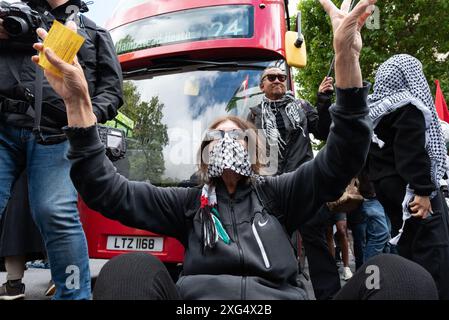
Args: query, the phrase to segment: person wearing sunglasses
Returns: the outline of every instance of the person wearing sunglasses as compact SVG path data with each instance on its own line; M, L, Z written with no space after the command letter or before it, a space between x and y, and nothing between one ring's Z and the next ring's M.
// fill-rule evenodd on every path
M157 187L148 182L130 181L117 173L112 164L106 157L96 129L96 122L82 69L75 58L74 64L65 63L41 44L34 44L35 49L43 53L63 74L61 78L46 72L47 79L67 103L68 126L64 129L71 146L68 156L72 163L71 178L80 195L89 207L110 218L129 226L176 238L185 246L183 272L176 285L161 262L151 255L135 253L115 257L104 266L97 280L93 295L94 299L302 299L307 296L297 283L297 263L284 228L290 232L312 216L321 204L339 197L350 180L362 167L367 154L372 130L367 118L366 98L369 88L363 84L358 57L361 47L360 25L369 15L365 11L376 0L362 0L351 13L336 8L330 0L321 0L330 15L336 31L334 43L336 54L337 105L332 111L334 125L330 132L327 145L317 157L293 172L275 177L259 177L261 146L251 124L235 116L227 116L213 122L201 146L200 170L204 185L198 188ZM271 188L283 215L277 217L266 213L257 192L264 188ZM366 274L360 273L358 288L366 281ZM45 30L37 29L41 39L46 37ZM388 287L388 281L383 281L382 290ZM241 137L240 130L246 133L247 139ZM32 60L39 62L36 55Z
M247 141L248 139L248 134L244 131L241 129L233 129L228 131L220 130L215 129L215 130L211 129L213 130L208 130L205 135L204 141L217 141L222 139L226 136L234 140L241 141Z
M263 129L270 150L278 150L279 156L277 174L293 171L301 164L312 159L313 155L309 133L313 134L316 139L326 140L331 122L329 111L333 89L333 79L329 77L325 78L320 85L318 95L318 103L315 110L307 101L295 98L292 91L287 91L287 74L281 68L272 66L264 70L261 76L259 86L264 95L260 104L251 108L246 120L251 122L259 129Z

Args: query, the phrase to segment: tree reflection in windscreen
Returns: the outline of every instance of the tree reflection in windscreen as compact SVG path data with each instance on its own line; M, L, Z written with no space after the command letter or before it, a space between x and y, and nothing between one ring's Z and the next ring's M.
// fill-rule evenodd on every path
M126 165L119 168L120 172L133 180L148 180L157 185L188 185L197 170L197 154L204 132L212 121L218 117L228 114L236 115L246 119L250 107L256 106L262 100L262 95L259 89L259 82L261 70L244 69L229 71L214 70L208 71L194 71L143 78L125 81L125 105L119 110L133 120L135 124L132 135L128 142Z

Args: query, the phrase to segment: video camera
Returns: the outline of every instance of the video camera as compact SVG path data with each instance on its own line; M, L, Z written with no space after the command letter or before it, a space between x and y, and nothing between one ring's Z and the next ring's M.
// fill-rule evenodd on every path
M97 125L98 130L100 139L106 148L106 154L109 159L114 162L121 159L125 157L126 151L126 147L125 132L122 130L117 128L113 128L101 125Z
M15 40L20 42L31 43L35 42L37 38L36 29L43 26L43 17L36 11L32 9L24 2L10 3L3 1L0 4L0 18L3 19L3 27L10 37Z

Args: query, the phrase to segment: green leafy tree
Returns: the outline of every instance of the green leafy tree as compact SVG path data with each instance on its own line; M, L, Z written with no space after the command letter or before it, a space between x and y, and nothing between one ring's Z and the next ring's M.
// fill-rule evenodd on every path
M424 72L429 82L430 88L435 92L434 80L439 78L443 91L448 97L449 93L449 58L446 53L449 53L449 0L383 0L376 3L379 9L380 29L366 29L362 30L363 46L361 57L362 74L365 80L374 83L375 73L379 65L394 54L405 53L413 55L422 62ZM297 5L302 14L302 28L307 42L308 58L308 65L303 69L299 70L295 80L299 85L299 95L312 102L316 102L316 93L320 83L328 71L333 56L332 39L332 31L329 19L317 0L303 0ZM343 1L333 1L339 7Z
M131 142L128 147L133 155L129 158L130 164L130 178L134 180L149 180L155 183L160 183L165 169L163 151L164 146L168 144L167 126L162 123L164 104L160 102L158 97L152 97L150 101L142 101L136 86L133 82L124 81L124 97L125 105L119 110L135 122Z

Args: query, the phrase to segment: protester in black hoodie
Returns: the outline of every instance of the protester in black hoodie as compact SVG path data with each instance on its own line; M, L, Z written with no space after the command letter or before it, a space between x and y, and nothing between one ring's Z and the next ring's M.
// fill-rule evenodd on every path
M178 238L186 248L183 273L175 287L166 270L158 267L156 259L146 255L132 254L108 263L100 274L93 298L222 299L304 299L306 294L296 284L297 264L285 230L290 233L313 215L322 203L339 197L352 177L361 169L367 154L371 128L367 118L366 98L368 87L363 86L358 57L361 47L360 29L367 17L366 10L376 0L363 0L350 14L339 10L329 1L323 0L323 4L332 18L335 32L337 103L331 110L334 125L331 129L327 145L316 158L292 172L274 177L254 177L258 170L260 152L248 153L257 140L248 122L230 116L214 121L202 145L201 171L206 182L202 188L170 188L156 187L149 183L129 181L117 173L106 157L96 129L96 123L82 70L76 61L71 65L62 61L49 49L44 49L40 43L34 47L44 53L51 63L63 72L62 79L46 73L50 82L65 100L68 110L68 126L65 130L71 145L69 156L72 161L71 177L80 194L90 207L127 225ZM281 214L276 216L269 214L261 201L260 194L270 188ZM140 269L142 261L151 261L143 274L134 272ZM45 37L43 30L39 30L40 36ZM112 279L102 275L113 275ZM40 59L34 56L35 63ZM350 7L346 0L344 6Z
M370 117L375 127L373 139L370 150L369 165L370 178L374 183L376 194L391 221L393 238L390 242L396 246L399 254L420 264L430 272L438 285L440 298L449 299L449 239L447 207L439 189L440 181L447 172L446 163L447 150L431 93L419 60L407 54L400 54L392 57L382 64L377 71L373 94L369 96Z
M312 143L308 134L312 133L316 139L327 140L331 123L329 108L332 104L333 86L333 79L326 77L321 83L318 91L316 109L311 106L309 102L301 99L295 99L292 92L287 91L287 75L284 70L277 67L268 67L262 74L260 80L260 88L264 95L262 102L258 105L250 109L247 119L259 129L263 130L269 150L270 158L276 158L277 170L277 175L293 171L304 163L313 159ZM331 299L341 288L339 273L333 257L329 252L325 235L329 212L323 207L318 210L314 218L301 226L299 230L307 258L310 275L316 299L321 300ZM298 246L298 234L296 231L293 236L293 243Z

